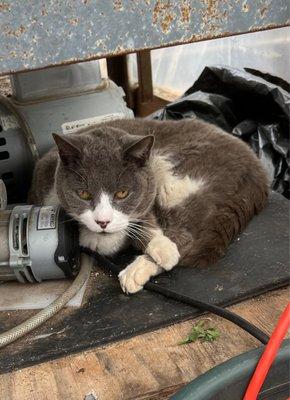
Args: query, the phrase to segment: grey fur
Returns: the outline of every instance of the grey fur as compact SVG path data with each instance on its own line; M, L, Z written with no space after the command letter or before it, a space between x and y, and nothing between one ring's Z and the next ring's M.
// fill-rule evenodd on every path
M38 162L35 170L30 197L30 201L37 204L43 204L54 185L60 205L75 218L88 207L93 207L98 202L101 190L111 193L113 202L113 193L123 187L130 189L130 196L121 202L115 202L114 206L134 220L144 220L144 230L147 223L152 227L161 228L165 235L177 244L180 255L180 265L205 265L215 261L224 254L229 243L246 225L253 215L263 209L267 202L268 186L266 175L258 159L247 145L216 127L197 119L190 120L162 122L142 120L119 120L86 129L76 134L66 135L65 138L69 143L67 147L59 137L55 138L60 150L55 147ZM205 183L200 190L175 207L163 209L158 200L158 189L153 168L154 159L161 155L166 156L173 164L173 174L181 178L188 175L192 179L201 180ZM79 188L89 190L93 195L93 200L89 205L77 197L76 192ZM149 235L142 242L145 247L150 239ZM153 142L151 134L156 140L152 151ZM146 137L140 143L140 137Z

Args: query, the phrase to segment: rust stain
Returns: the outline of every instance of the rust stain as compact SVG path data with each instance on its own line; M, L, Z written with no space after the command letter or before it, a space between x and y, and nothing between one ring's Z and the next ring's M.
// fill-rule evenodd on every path
M24 51L22 54L22 58L23 60L28 59L29 59L33 56L33 52L32 51L26 52L28 51Z
M9 3L1 2L0 5L0 12L3 12L10 11L10 5Z
M113 51L108 51L104 53L103 51L98 51L94 53L91 53L89 57L83 58L78 57L74 58L70 58L64 61L60 62L54 62L47 65L35 67L30 66L24 66L21 68L10 68L9 71L0 72L0 76L6 75L10 73L13 73L26 71L41 70L49 68L53 66L67 65L78 62L81 62L99 59L106 57L107 58L114 56L117 54L127 54L132 53L132 50L124 49L119 46ZM176 46L182 44L190 43L213 39L231 36L238 32L226 31L225 32L219 33L216 32L212 34L207 33L199 34L195 34L185 39L172 41L163 46L164 47ZM282 25L274 24L275 23L264 24L262 27L254 25L248 28L246 32L239 31L239 33L257 32L284 26L288 26L289 22L288 20L286 24ZM19 53L15 51L8 52L8 57L17 58L19 57ZM146 46L134 49L134 52L146 50L154 48L149 46L145 45ZM3 59L0 55L0 60Z
M126 50L123 46L119 45L118 45L111 54L113 55L118 54L123 54Z
M14 29L9 29L7 26L4 30L5 35L8 36L20 37L26 30L26 28L22 25L20 25L18 29L12 30Z
M79 20L79 18L73 18L68 20L69 24L74 25L72 26L76 26L78 24Z
M175 14L173 12L172 6L170 1L169 0L167 1L157 0L153 9L152 20L153 25L157 25L159 24L163 33L167 34L170 30L171 28L171 24L175 18Z
M224 2L219 0L204 0L204 3L206 7L202 14L202 21L201 30L206 29L208 33L209 36L213 34L214 34L221 22L228 18L228 13L225 11L221 11L221 7L218 7L223 4L224 4Z
M187 24L190 22L191 14L191 6L189 2L190 1L183 1L181 5L180 4L181 22Z
M243 13L244 12L246 13L249 12L250 8L248 4L247 5L247 1L245 1L242 6Z
M13 59L14 58L18 56L18 53L15 51L11 51L10 53L9 51L9 57L10 55Z
M269 9L268 6L263 6L265 7L261 8L260 13L261 18L265 18L264 17L268 10Z
M113 4L113 8L118 11L122 11L124 8L122 2L122 0L115 0Z
M48 14L47 10L46 9L44 3L41 8L41 15L43 16L47 16Z

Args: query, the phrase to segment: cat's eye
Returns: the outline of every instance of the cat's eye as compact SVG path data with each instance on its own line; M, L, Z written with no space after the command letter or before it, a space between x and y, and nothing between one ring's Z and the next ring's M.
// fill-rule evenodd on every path
M115 198L119 199L123 199L127 197L129 193L129 191L124 189L124 190L117 191L115 194Z
M90 201L88 200L92 200L92 195L89 191L85 190L78 190L77 193L79 197L83 200Z

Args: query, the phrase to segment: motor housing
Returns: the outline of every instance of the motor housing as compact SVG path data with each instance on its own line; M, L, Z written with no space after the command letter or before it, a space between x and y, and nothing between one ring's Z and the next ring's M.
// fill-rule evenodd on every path
M124 100L125 92L113 82L106 78L102 78L99 61L90 61L82 63L48 68L43 70L22 72L11 75L10 79L12 91L12 97L0 96L0 177L6 184L9 204L17 204L26 202L34 165L38 158L43 156L54 144L52 133L68 134L76 132L81 128L116 119L133 118L133 112L127 106Z
M71 219L60 207L52 206L47 206L39 207L31 205L22 205L13 207L11 210L4 210L0 211L0 280L17 280L23 283L33 283L51 279L73 278L78 274L80 266L79 238L77 222Z

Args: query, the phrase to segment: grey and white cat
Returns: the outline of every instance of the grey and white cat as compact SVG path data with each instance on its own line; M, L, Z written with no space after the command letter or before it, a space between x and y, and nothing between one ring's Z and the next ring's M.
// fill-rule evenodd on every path
M105 255L113 255L130 244L142 249L144 254L138 257L120 273L119 278L123 290L128 293L138 292L150 278L165 270L169 270L178 264L191 266L212 264L224 254L230 242L243 229L254 214L262 210L267 201L268 185L266 175L258 159L247 145L216 127L197 119L164 122L143 120L120 120L88 128L74 134L62 136L54 135L56 146L43 157L36 166L29 201L36 204L49 205L59 204L81 224L81 243Z

